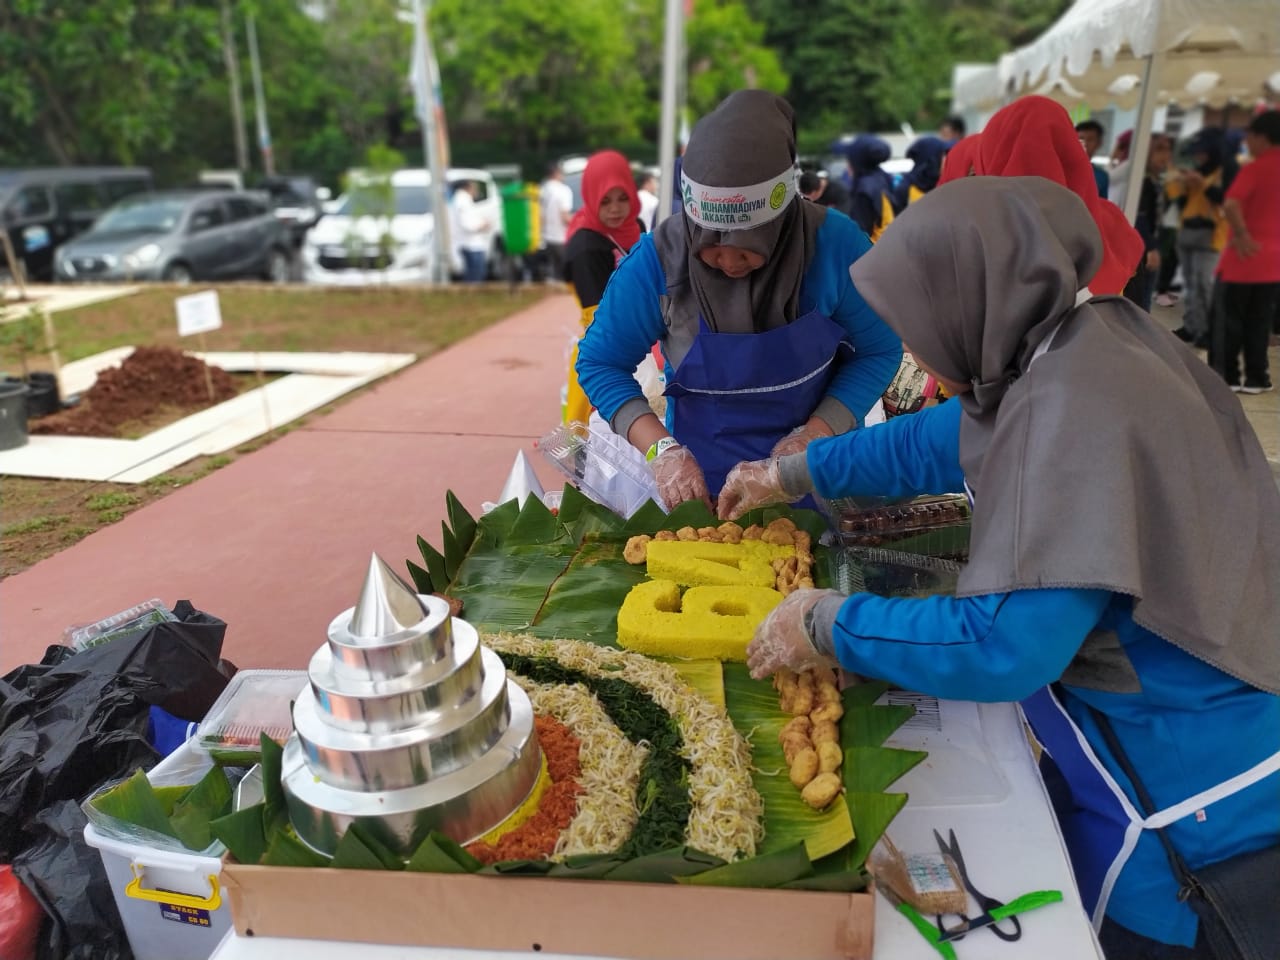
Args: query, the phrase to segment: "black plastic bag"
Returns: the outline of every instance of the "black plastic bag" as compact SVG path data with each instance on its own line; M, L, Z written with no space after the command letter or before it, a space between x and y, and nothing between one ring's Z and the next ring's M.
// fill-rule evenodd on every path
M15 873L44 909L46 917L41 929L37 950L37 960L132 960L133 956L99 852L84 841L85 816L75 800L57 802L38 813L28 829L37 838L32 846L15 858L13 865Z
M151 705L189 721L201 720L235 671L219 659L226 624L182 601L173 608L178 620L153 624L80 653L61 646L50 646L40 664L23 666L0 679L0 862L13 862L16 872L50 915L41 934L40 957L130 958L99 853L83 843L84 818L78 804L101 785L155 764L159 757L146 738Z

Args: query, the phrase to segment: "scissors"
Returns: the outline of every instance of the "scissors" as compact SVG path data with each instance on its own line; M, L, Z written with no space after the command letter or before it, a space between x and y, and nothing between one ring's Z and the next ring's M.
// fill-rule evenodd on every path
M1017 899L1014 904L1006 905L1003 901L985 895L975 888L967 872L963 857L954 830L949 830L949 843L945 842L936 828L933 833L940 850L951 859L956 867L965 888L982 909L982 913L975 917L960 914L960 923L950 927L944 925L942 914L937 917L936 924L942 942L960 940L967 932L985 927L1002 940L1009 942L1019 940L1022 934L1020 920L1013 913L1054 901L1041 898L1039 893L1026 895ZM1002 930L998 924L1008 918L1012 926L1012 930ZM1022 909L1015 911L1009 907L1016 905ZM1053 890L1059 900L1061 894ZM1035 898L1035 904L1029 902L1030 898Z

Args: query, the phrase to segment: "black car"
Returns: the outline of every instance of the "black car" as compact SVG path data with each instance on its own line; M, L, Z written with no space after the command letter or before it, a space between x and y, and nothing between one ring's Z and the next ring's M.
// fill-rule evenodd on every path
M125 197L153 189L152 171L139 167L63 167L59 168L0 169L0 225L8 233L14 252L27 278L37 281L53 280L55 253L58 247L91 226L102 212ZM9 263L0 255L0 273L9 273Z

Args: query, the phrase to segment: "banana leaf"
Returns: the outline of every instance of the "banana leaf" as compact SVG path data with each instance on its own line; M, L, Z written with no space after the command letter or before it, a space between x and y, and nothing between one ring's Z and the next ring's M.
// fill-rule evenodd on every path
M765 803L765 838L757 850L760 855L788 849L797 843L804 843L809 859L815 861L849 845L854 840L854 829L847 805L834 803L822 812L814 811L801 800L800 793L791 782L778 736L782 728L791 718L780 710L777 693L767 681L753 681L745 665L726 663L723 667L725 695L729 714L740 733L751 742L753 757L753 782Z
M409 860L406 870L414 872L461 873L473 873L481 868L482 863L468 852L457 842L437 831L432 831L422 842Z
M669 660L670 664L688 685L710 702L722 708L726 706L725 700L724 677L721 662L712 660Z
M409 571L411 579L416 591L420 594L431 594L435 591L432 579L427 571L410 560L406 560L406 565Z
M701 886L723 886L757 888L773 888L812 876L815 869L803 842L796 842L790 846L773 852L711 869L690 876L676 877L678 883Z
M144 828L177 839L181 839L170 820L174 797L170 795L170 802L166 803L152 786L145 772L139 769L130 778L91 800L94 809L129 824ZM187 789L183 787L180 793L186 794Z
M263 865L293 867L324 867L330 865L330 858L316 852L301 841L291 827L283 827L272 831L265 853L259 862Z
M645 566L627 564L622 555L626 538L619 534L607 535L592 534L577 549L561 575L551 585L533 621L532 633L547 638L569 638L587 641L616 648L617 613L629 591L647 577Z
M264 820L265 804L257 804L214 820L210 824L210 834L225 845L235 859L242 864L257 864L266 852L267 844Z
M384 864L374 852L366 845L357 832L349 827L339 842L329 866L336 869L374 870L395 869Z
M497 632L528 630L543 605L549 590L569 564L575 547L570 543L547 550L527 547L483 548L478 544L466 558L448 590L449 595L463 602L465 619L478 629Z
M450 579L447 573L444 556L427 542L424 537L418 536L417 543L433 585L435 589L431 592L441 591L447 589Z
M205 850L213 841L210 826L211 821L221 816L229 810L232 799L232 788L223 769L215 766L176 804L170 819L175 832L184 845L193 850Z
M274 822L287 818L287 803L282 784L282 769L283 747L263 732L260 736L261 762L261 772L264 795L264 827L268 829Z
M624 858L612 853L605 854L583 854L566 857L564 861L554 865L546 876L572 879L603 879L606 875L626 862Z
M681 877L691 876L723 866L724 860L689 847L679 847L628 860L607 874L604 879L631 882L671 883Z
M477 532L477 523L453 492L449 489L446 493L446 513L455 538L463 553L471 548Z

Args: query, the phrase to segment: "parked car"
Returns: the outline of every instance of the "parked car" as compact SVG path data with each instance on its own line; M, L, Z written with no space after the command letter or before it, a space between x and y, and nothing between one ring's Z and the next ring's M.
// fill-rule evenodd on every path
M350 188L307 234L302 249L304 276L308 282L332 284L405 283L425 282L432 277L434 261L434 213L431 208L430 173L422 169L403 169L382 180L356 170L349 176ZM481 185L476 203L492 226L489 240L491 269L498 267L503 255L501 198L492 174L480 169L452 168L446 174L450 193L461 182L473 181Z
M295 246L301 245L306 233L324 214L324 202L332 197L328 188L319 186L311 176L265 176L258 188L265 191L274 214L290 232Z
M100 281L162 280L179 283L203 280L260 277L282 284L290 277L290 241L288 233L260 198L248 193L232 191L161 191L127 198L106 212L89 231L59 249L56 259L56 274L61 281Z
M137 167L67 167L63 168L0 169L0 226L8 232L16 256L27 278L38 281L53 280L55 251L63 244L89 227L103 211L121 198L153 188L151 170ZM8 263L0 255L0 273L9 273Z

